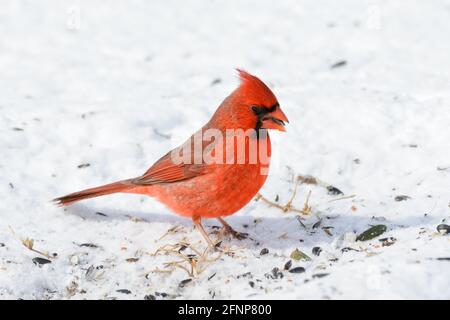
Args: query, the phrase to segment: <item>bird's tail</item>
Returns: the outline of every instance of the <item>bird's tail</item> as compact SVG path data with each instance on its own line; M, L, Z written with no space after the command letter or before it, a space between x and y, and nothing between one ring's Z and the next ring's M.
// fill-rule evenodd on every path
M64 206L72 204L81 200L92 198L105 195L122 192L126 192L135 187L135 185L131 183L132 178L129 180L125 180L116 182L93 188L88 189L73 193L54 199L53 198L53 202L60 206Z

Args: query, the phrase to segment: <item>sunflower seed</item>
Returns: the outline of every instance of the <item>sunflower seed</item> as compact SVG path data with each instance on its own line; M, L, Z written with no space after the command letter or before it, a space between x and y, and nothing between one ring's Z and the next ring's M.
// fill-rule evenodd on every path
M356 237L356 241L365 241L370 240L386 232L387 228L385 225L374 225Z
M189 278L184 280L183 280L179 283L179 287L182 288L183 288L189 283L193 280Z
M216 275L216 273L213 274L207 278L208 280L208 281L215 277Z
M395 200L395 201L399 202L400 201L404 201L410 199L410 197L406 195L399 195L394 198Z
M338 61L331 65L330 68L333 69L345 66L346 64L347 66L347 61L345 60L342 60Z
M331 186L327 186L327 190L329 195L343 195L344 193L342 191L335 187L330 185Z
M32 259L32 262L36 265L42 265L51 263L51 261L47 259L39 257L36 257Z
M312 253L317 256L319 256L322 251L323 250L319 247L315 247L312 249Z
M115 291L121 293L126 294L131 294L132 292L130 290L126 289L120 289Z
M445 234L449 234L450 232L450 226L446 224L439 224L437 227L437 231L442 234L445 235Z
M290 260L286 262L284 266L284 270L289 270L292 266L292 260Z
M320 273L312 275L313 278L322 278L329 275L329 273Z
M83 247L96 248L100 247L98 245L91 243L83 243L78 246Z
M301 267L295 267L297 268L290 269L289 272L292 273L303 273L305 272L305 268Z

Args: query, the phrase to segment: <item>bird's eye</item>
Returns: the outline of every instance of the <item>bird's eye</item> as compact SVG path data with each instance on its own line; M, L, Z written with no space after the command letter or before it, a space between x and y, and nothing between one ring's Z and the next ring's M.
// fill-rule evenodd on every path
M252 109L255 114L255 115L259 115L263 114L265 110L264 109L263 107L257 106L252 106Z

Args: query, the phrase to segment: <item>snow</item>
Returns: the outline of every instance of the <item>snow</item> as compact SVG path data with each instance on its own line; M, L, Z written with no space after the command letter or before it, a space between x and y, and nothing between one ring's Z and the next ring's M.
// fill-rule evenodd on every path
M450 261L436 259L450 256L450 236L436 233L437 224L450 222L450 91L449 41L450 2L430 1L285 1L277 4L267 1L113 1L44 1L4 0L0 9L0 203L0 299L141 299L152 296L158 299L364 299L368 298L450 299ZM203 272L181 287L180 282L191 277L179 267L166 274L164 263L181 259L171 254L151 255L163 245L186 241L201 251L206 245L189 220L177 216L151 198L129 195L115 195L82 202L65 210L51 205L49 199L89 187L142 174L152 163L204 124L225 96L237 85L234 67L242 67L271 85L290 121L286 133L272 133L274 152L270 176L260 193L273 201L278 194L281 205L289 200L293 191L292 174L312 175L355 197L346 199L330 195L320 186L300 185L293 206L302 209L309 190L312 214L304 219L306 229L301 227L293 212L284 212L255 200L227 220L236 230L249 232L251 239L241 241L225 238L221 245L234 251L205 266ZM297 248L308 255L311 261L293 261L293 267L304 267L306 272L297 274L284 271L282 280L266 277L275 266L282 270L292 251ZM378 238L363 242L351 239L374 224L385 224L389 230ZM58 254L47 264L38 267L31 259L43 256L26 248L20 240L34 239L34 250ZM395 237L396 243L383 247L379 238ZM205 221L209 233L217 221ZM320 256L312 254L313 247L322 247ZM331 69L332 64L345 60L347 64ZM410 197L403 201L394 200L399 194ZM161 237L174 226L178 232ZM320 227L332 227L330 237ZM322 226L312 228L320 215ZM343 252L344 246L359 250ZM270 252L261 256L263 247Z

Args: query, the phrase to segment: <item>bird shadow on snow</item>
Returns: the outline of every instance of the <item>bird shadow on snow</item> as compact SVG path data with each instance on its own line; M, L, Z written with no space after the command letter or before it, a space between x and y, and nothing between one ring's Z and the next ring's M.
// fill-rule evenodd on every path
M236 231L248 233L249 238L241 241L225 238L226 244L242 246L255 249L259 248L288 249L296 246L307 247L330 244L335 238L348 232L360 233L366 230L370 225L385 224L388 228L386 236L392 231L400 229L413 228L434 222L431 217L416 216L400 217L394 220L390 219L381 219L353 214L330 215L322 214L320 226L313 228L313 224L319 220L314 216L306 216L304 221L306 228L299 223L294 214L280 212L279 217L268 217L254 216L250 213L244 214L236 214L226 219ZM193 227L192 220L169 213L165 214L143 211L139 212L135 211L102 207L98 209L81 204L75 204L66 208L66 213L79 217L85 220L106 221L118 220L123 221L129 221L133 218L138 218L140 223L147 223L150 232L153 223L166 223L174 226ZM203 224L210 234L213 226L221 226L216 219L204 219ZM332 237L324 231L323 226L332 233Z

